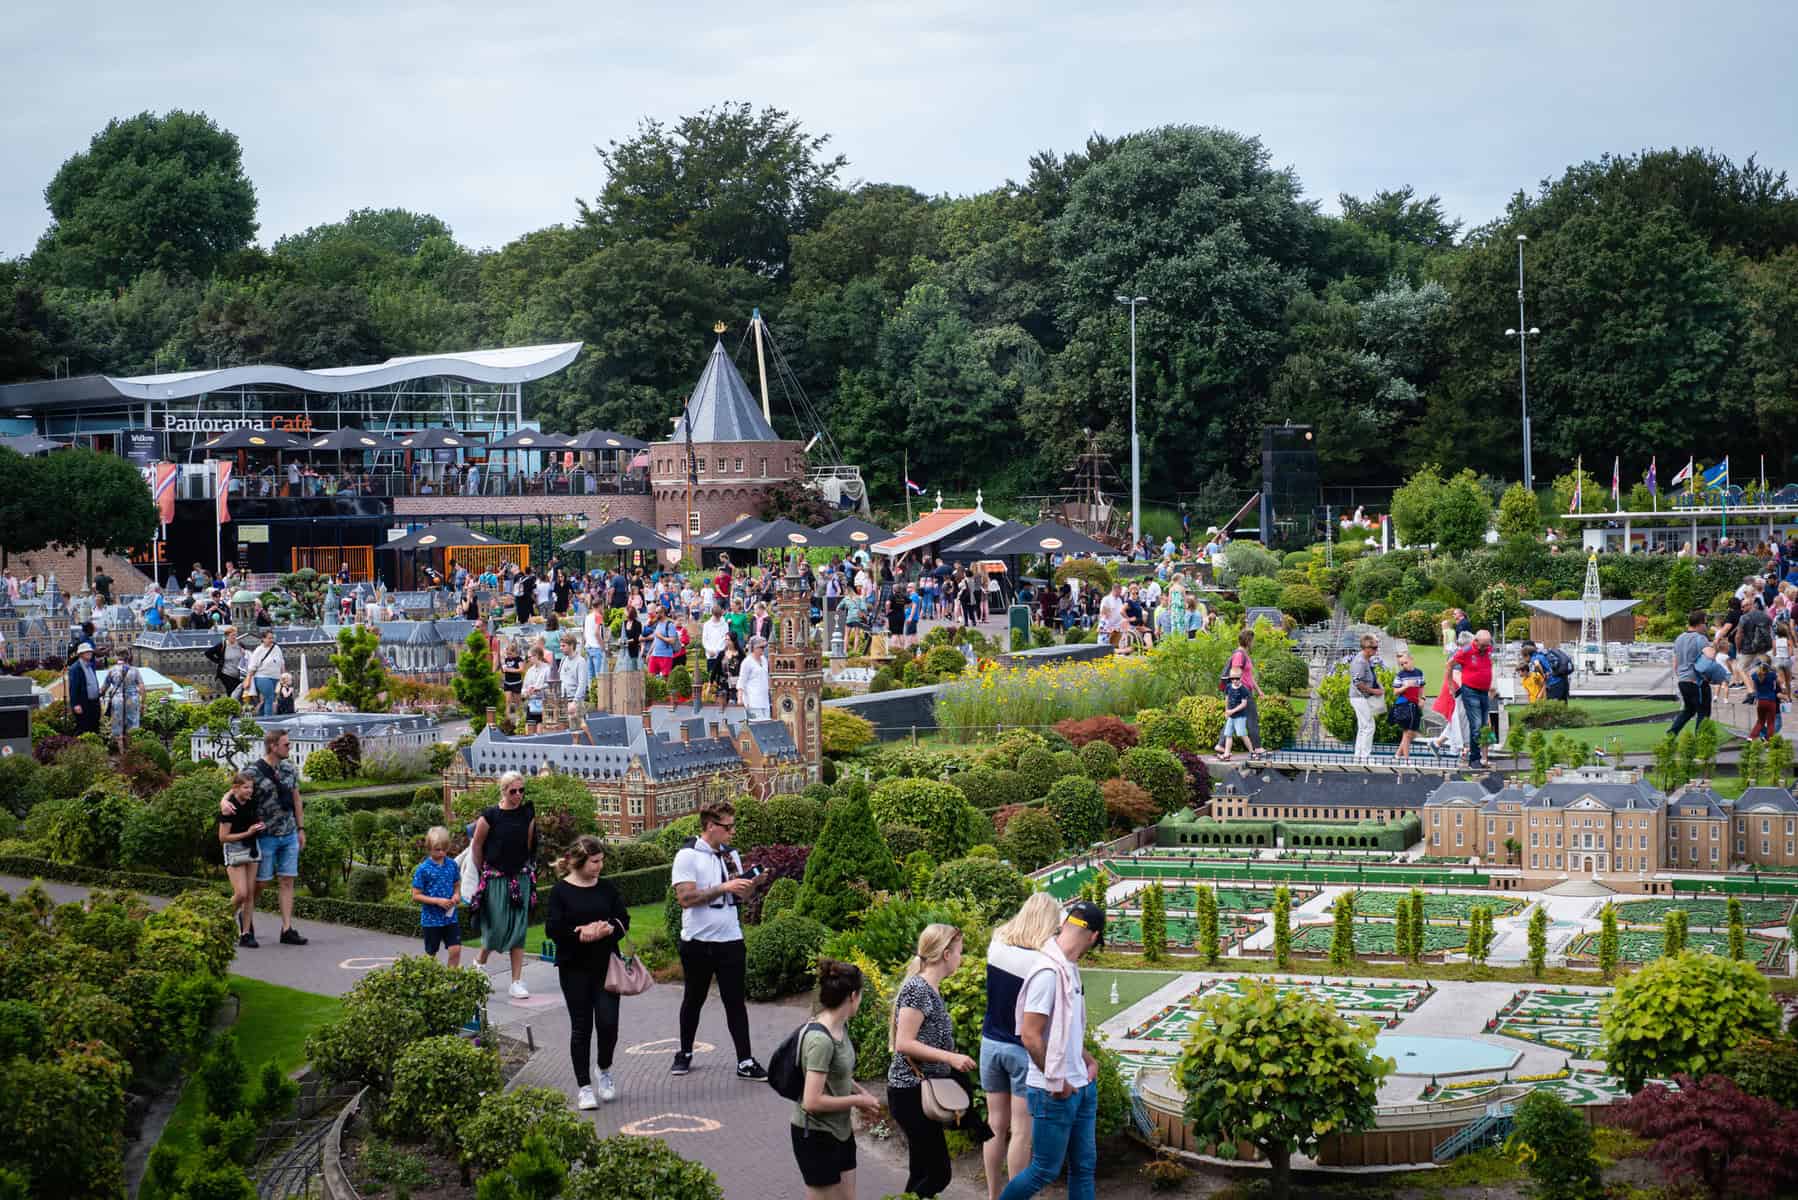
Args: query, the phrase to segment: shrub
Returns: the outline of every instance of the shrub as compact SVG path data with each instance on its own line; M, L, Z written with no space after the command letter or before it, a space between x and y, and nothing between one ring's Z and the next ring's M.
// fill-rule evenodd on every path
M1067 739L1078 749L1095 740L1105 741L1121 752L1135 746L1138 741L1138 730L1114 715L1101 715L1082 719L1065 719L1053 726L1056 732Z
M788 880L800 887L812 852L811 846L771 845L757 848L742 856L746 870L760 869L763 886L741 900L742 918L751 924L764 919L763 908L768 889L777 881ZM648 873L661 887L666 885L668 873L666 868L651 868Z
M194 840L183 827L177 814L159 805L149 804L129 810L120 834L119 861L126 869L181 875L188 874L195 866L191 851Z
M759 1001L772 1000L809 989L813 985L815 960L830 931L816 919L796 913L789 913L776 920L752 927L746 934L745 992L749 999Z
M842 708L825 706L821 713L821 734L823 753L836 756L851 754L876 740L874 726L870 721Z
M941 861L961 855L970 844L960 811L967 806L967 800L959 789L947 783L925 779L890 779L879 782L868 801L874 820L883 827L892 824L913 825L925 831L931 853Z
M415 1041L451 1034L464 1024L487 995L488 981L477 968L452 969L424 956L402 956L393 965L369 972L345 995L340 1019L313 1032L306 1041L306 1052L316 1070L330 1082L366 1084L383 1093L390 1091L394 1066L405 1047Z
M1503 637L1506 641L1520 641L1530 638L1530 623L1527 617L1512 617L1507 620L1504 626Z
M1656 1082L1610 1112L1610 1119L1650 1141L1646 1154L1668 1176L1670 1194L1684 1195L1696 1190L1712 1196L1743 1196L1764 1197L1789 1195L1798 1178L1798 1114L1763 1097L1745 1093L1726 1077L1712 1075L1701 1079L1676 1074L1677 1091Z
M56 751L52 764L44 775L46 790L50 797L65 798L80 796L109 774L110 763L105 748L85 742L63 742Z
M963 899L972 905L982 921L989 925L1013 915L1034 889L1031 883L1017 868L995 860L976 858L963 858L942 864L925 887L925 898L939 900Z
M474 1115L483 1096L498 1092L503 1085L497 1053L451 1034L419 1040L405 1047L393 1069L393 1089L382 1109L382 1125L395 1135L423 1135L447 1153L455 1153L458 1145L457 1130Z
M968 803L978 808L996 808L1005 803L998 780L998 771L985 766L977 766L951 776L949 782L962 793Z
M1785 1108L1798 1108L1798 1041L1787 1038L1755 1038L1735 1048L1725 1058L1722 1071L1746 1092L1769 1099ZM0 1039L0 1058L4 1058L3 1039Z
M592 1123L569 1108L565 1096L558 1090L539 1087L524 1087L485 1095L461 1129L462 1154L475 1169L485 1172L500 1169L522 1149L525 1138L534 1135L545 1137L555 1154L566 1164L592 1163L598 1155L600 1140Z
M342 780L347 777L341 760L335 752L326 747L314 751L307 756L304 762L304 774L307 779L319 782L325 782Z
M1191 720L1177 711L1173 712L1165 712L1143 726L1140 746L1171 750L1180 749L1197 752L1205 747Z
M1054 572L1053 583L1057 589L1071 578L1079 578L1083 588L1090 587L1101 594L1110 590L1113 580L1111 573L1105 565L1093 559L1071 559L1062 563Z
M47 1042L46 1026L41 1012L35 1005L23 1000L0 1000L0 1064L15 1057L36 1058L41 1054Z
M963 924L970 914L955 902L915 899L897 899L869 910L860 926L855 929L833 933L823 945L823 954L846 962L851 952L858 950L886 971L901 969L913 954L918 936L926 926L934 923Z
M1258 710L1262 746L1271 750L1278 749L1295 741L1298 729L1298 717L1288 701L1275 697L1264 697L1260 702Z
M386 868L376 866L358 865L352 871L348 886L348 895L351 900L367 903L379 903L386 899L389 886L389 877Z
M1339 741L1352 742L1356 736L1357 720L1349 698L1348 668L1344 665L1336 668L1318 684L1317 694L1321 709L1321 723L1325 731ZM1395 743L1401 733L1390 719L1390 707L1376 718L1375 742L1380 744ZM1388 705L1392 698L1393 671L1380 666L1375 672L1385 691Z
M792 878L781 878L772 883L763 896L760 917L763 922L772 921L782 913L794 907L799 899L800 883Z
M904 862L914 853L925 852L929 841L928 835L921 829L915 826L903 824L894 824L880 829L881 834L895 862Z
M1016 772L1029 799L1035 799L1044 795L1063 772L1055 754L1046 747L1030 747L1018 755Z
M1322 591L1308 583L1293 583L1281 588L1276 606L1300 624L1311 624L1326 620L1330 615L1330 605Z
M1108 829L1110 834L1123 834L1140 827L1154 823L1161 814L1155 802L1146 790L1129 780L1120 778L1107 781L1101 786Z
M1168 751L1144 746L1132 749L1121 756L1120 767L1121 775L1147 792L1161 813L1170 813L1186 806L1188 802L1188 783L1185 770L1179 759Z
M60 863L106 867L117 866L123 829L131 815L143 807L143 803L122 790L102 782L91 788L78 799L56 807L46 837L50 859Z
M1368 604L1363 612L1362 621L1366 624L1384 628L1389 620L1389 613L1386 605L1377 600Z
M1040 734L1032 730L1015 729L1006 732L998 740L983 748L977 758L977 765L997 770L1016 770L1020 759L1026 751L1034 749L1049 750L1048 741Z
M1583 1114L1567 1104L1559 1095L1544 1089L1533 1090L1517 1104L1511 1144L1523 1158L1534 1184L1533 1194L1546 1200L1583 1200L1603 1194L1590 1125Z
M1046 803L1048 811L1061 831L1063 845L1075 849L1082 849L1103 836L1105 825L1105 805L1099 786L1091 778L1069 777L1057 781L1050 790Z
M313 896L322 898L328 896L335 881L339 879L350 852L350 838L342 818L319 817L308 812L306 841L299 853L299 880Z
M703 1165L683 1158L660 1139L619 1135L598 1142L589 1166L571 1173L563 1189L564 1200L721 1200L722 1193L714 1173Z
M1678 1073L1701 1076L1719 1069L1731 1049L1755 1037L1778 1034L1781 1016L1763 977L1750 965L1706 953L1686 952L1659 958L1623 979L1604 1008L1605 1062L1633 1090L1639 1090L1648 1078L1668 1078Z
M1273 577L1281 566L1278 557L1255 542L1246 540L1232 540L1226 547L1215 573L1218 585L1224 588L1236 588L1243 578L1251 576Z
M1054 817L1043 809L1027 808L1018 811L1015 817L1006 823L998 845L1002 855L1023 872L1036 871L1061 857L1062 832Z
M1094 740L1085 744L1078 752L1082 767L1089 778L1100 781L1116 775L1119 756L1117 748L1108 742L1101 740Z
M1400 613L1388 628L1393 637L1413 645L1429 645L1438 644L1440 637L1439 623L1431 614L1421 609L1413 608Z
M765 844L791 845L811 845L817 841L826 822L825 803L821 800L810 796L778 795L766 801L767 836L764 840Z
M854 795L830 815L807 863L796 912L839 929L867 906L872 892L897 890L900 882L894 859L875 826L868 801ZM966 806L955 789L922 781L888 781L942 788L954 796L956 805Z
M1281 584L1273 578L1256 575L1242 578L1237 583L1238 599L1246 607L1277 607L1282 591Z
M201 1059L196 1075L201 1087L207 1113L222 1118L228 1118L244 1110L248 1071L239 1054L235 1032L226 1029L216 1037L211 1047Z
M950 646L937 646L927 652L922 661L922 671L933 676L958 676L962 674L967 664L965 657L958 649Z
M15 755L0 758L0 811L8 812L22 819L39 803L48 798L43 769L34 758L24 755Z

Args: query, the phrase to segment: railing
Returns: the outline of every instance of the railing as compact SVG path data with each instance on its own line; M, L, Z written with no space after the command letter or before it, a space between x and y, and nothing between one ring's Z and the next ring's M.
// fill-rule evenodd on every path
M1508 1102L1489 1106L1485 1114L1434 1147L1433 1160L1438 1163L1445 1163L1466 1152L1503 1142L1510 1132L1513 1124L1514 1105Z
M461 496L491 497L520 496L648 495L649 481L646 472L609 474L586 471L525 473L479 468L471 475L466 468L426 465L413 472L352 471L302 474L297 481L271 470L233 478L229 496L246 498L359 496L376 497ZM214 477L209 473L191 473L180 481L178 497L188 500L211 499L214 495Z

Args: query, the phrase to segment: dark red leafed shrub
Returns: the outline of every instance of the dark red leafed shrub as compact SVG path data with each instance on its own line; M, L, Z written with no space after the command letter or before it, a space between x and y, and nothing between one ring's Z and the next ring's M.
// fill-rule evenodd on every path
M762 901L775 880L787 878L802 882L807 861L811 853L811 846L773 844L758 847L742 855L745 871L760 867L762 871L758 887L741 902L743 920L753 924L760 921Z
M1155 822L1161 814L1152 797L1143 787L1123 778L1105 780L1101 786L1109 830L1115 834L1123 834Z
M147 799L167 788L171 781L171 776L146 755L134 750L129 750L119 758L117 768L120 774L126 779L134 794L143 799Z
M1019 813L1026 810L1027 805L1019 804L1007 804L993 811L992 818L995 836L1002 836L1007 825L1012 818Z
M1188 751L1174 750L1186 771L1189 787L1189 805L1196 809L1209 803L1211 796L1211 781L1207 765L1200 755Z
M1055 731L1064 737L1077 748L1095 740L1104 741L1115 747L1120 753L1137 745L1139 733L1136 727L1115 716L1104 715L1081 719L1065 719L1054 726Z
M76 739L69 735L53 734L38 741L33 748L33 756L41 765L51 765L66 747L74 743Z
M1798 1112L1745 1092L1725 1076L1711 1075L1700 1081L1677 1074L1678 1091L1652 1082L1628 1102L1610 1109L1609 1121L1654 1142L1645 1155L1658 1165L1671 1183L1691 1182L1713 1197L1737 1196L1757 1198L1787 1194L1798 1181Z

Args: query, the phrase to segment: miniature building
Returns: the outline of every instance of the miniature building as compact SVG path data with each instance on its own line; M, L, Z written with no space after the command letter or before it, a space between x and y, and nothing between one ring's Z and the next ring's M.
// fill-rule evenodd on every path
M52 659L60 662L66 659L70 646L71 620L56 580L52 575L43 595L29 599L10 600L6 589L0 586L0 635L5 637L4 649L0 654L9 662Z
M219 696L215 664L205 657L205 651L221 641L218 630L187 630L147 631L138 634L132 642L137 666L154 668L162 674L192 684L207 700ZM299 678L301 655L306 658L310 683L315 687L335 676L329 657L336 649L335 633L319 626L285 626L272 628L290 673ZM250 629L243 640L246 647L258 644L261 630Z
M293 715L252 718L263 731L287 730L292 751L291 760L303 769L306 757L347 732L357 735L364 757L412 752L426 753L437 740L438 722L430 716L381 713L305 713ZM190 734L190 753L194 760L213 759L233 770L240 769L263 753L261 737L251 737L241 749L232 738L214 738L204 727Z
M1523 605L1528 611L1531 640L1540 645L1552 646L1575 645L1581 643L1585 603L1581 600L1524 600ZM1602 639L1604 643L1633 643L1635 639L1635 620L1631 610L1641 601L1633 599L1603 599L1598 602Z

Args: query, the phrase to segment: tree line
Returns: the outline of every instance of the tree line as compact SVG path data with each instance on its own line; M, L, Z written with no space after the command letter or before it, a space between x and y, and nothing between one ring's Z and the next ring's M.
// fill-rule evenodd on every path
M1228 513L1258 474L1261 425L1286 420L1315 424L1323 478L1330 483L1396 484L1419 462L1509 474L1520 457L1516 291L1517 234L1526 236L1531 401L1538 475L1609 455L1767 454L1769 475L1786 476L1798 447L1798 203L1783 172L1697 148L1600 155L1513 197L1500 218L1468 230L1412 184L1340 201L1329 215L1256 136L1177 124L1030 155L1016 178L974 195L933 197L899 182L856 182L828 138L776 109L735 102L639 130L598 150L603 185L561 223L476 251L432 214L366 209L258 247L255 196L236 137L201 114L178 111L116 119L64 163L44 191L53 222L31 254L0 263L0 382L88 372L132 373L269 361L308 368L468 347L582 339L588 348L567 372L532 389L546 426L664 436L699 370L715 320L732 321L731 348L751 307L761 307L813 407L883 500L898 500L903 460L925 486L1009 494L1057 487L1089 431L1121 462L1127 455L1130 344L1121 294L1150 297L1138 310L1139 414L1149 497L1189 497L1203 519Z

